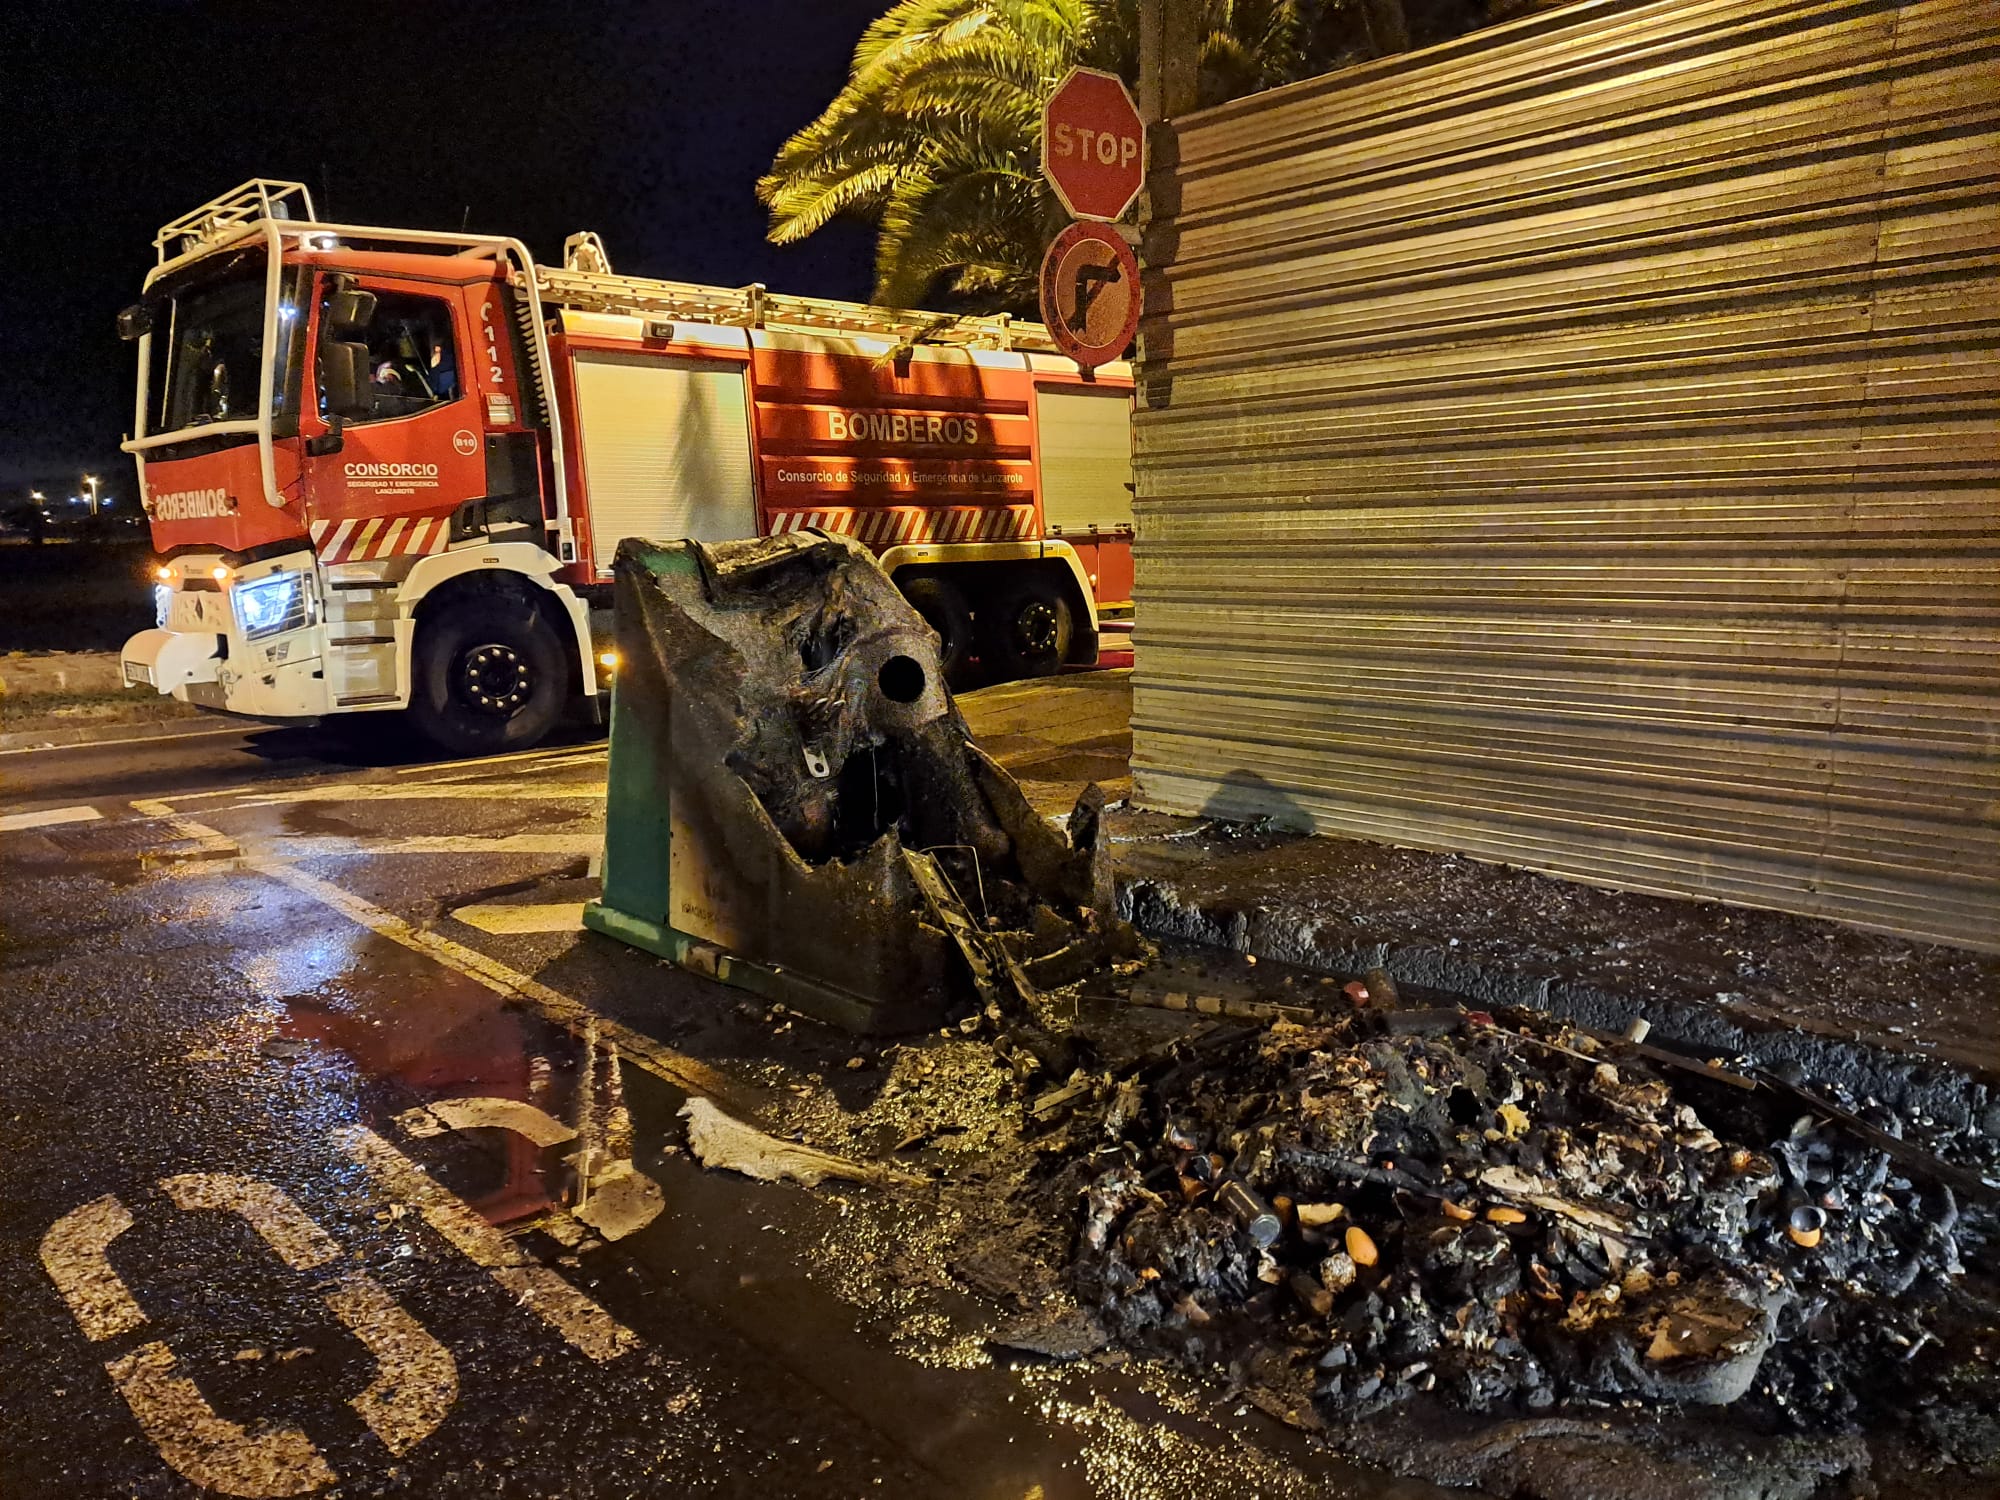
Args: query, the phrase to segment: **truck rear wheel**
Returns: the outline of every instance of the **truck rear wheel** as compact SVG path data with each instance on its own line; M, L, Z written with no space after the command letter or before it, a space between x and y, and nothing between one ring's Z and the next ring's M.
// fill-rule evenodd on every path
M949 580L932 576L919 576L898 583L903 595L940 637L940 665L949 687L965 686L974 648L974 628L970 607L964 592Z
M1029 576L997 589L988 604L981 606L979 648L982 661L989 667L995 680L1012 680L1053 675L1068 657L1073 629L1071 606L1061 586L1046 578Z
M425 621L418 631L409 716L419 732L446 752L462 756L499 753L528 748L541 741L558 722L566 700L569 676L561 642L546 615L529 600L491 595L456 600L447 612Z

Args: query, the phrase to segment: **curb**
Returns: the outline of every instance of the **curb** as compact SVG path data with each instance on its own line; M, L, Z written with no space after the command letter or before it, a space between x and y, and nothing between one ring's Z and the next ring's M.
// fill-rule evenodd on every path
M242 726L218 726L212 723L204 725L202 717L177 717L172 719L100 724L55 729L0 732L0 751L59 749L109 741L167 739L235 731L240 732Z
M1799 1017L1750 1014L1690 995L1624 992L1567 977L1557 970L1430 940L1355 928L1287 908L1186 895L1171 880L1120 870L1116 876L1116 913L1151 937L1183 941L1329 973L1360 974L1378 966L1400 983L1453 994L1477 1004L1534 1009L1587 1028L1618 1031L1640 1013L1651 1019L1659 1035L1710 1054L1755 1056L1767 1067L1795 1062L1810 1073L1843 1078L1860 1093L1886 1098L1900 1108L1921 1110L1958 1125L1993 1106L2000 1082L1975 1067L1899 1047L1846 1029L1810 1028Z

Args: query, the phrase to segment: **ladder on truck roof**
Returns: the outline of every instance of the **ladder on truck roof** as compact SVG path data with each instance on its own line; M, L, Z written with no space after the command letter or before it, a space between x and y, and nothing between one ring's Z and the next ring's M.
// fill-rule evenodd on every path
M1017 320L1008 314L960 315L892 309L828 299L771 294L762 282L732 289L613 274L595 233L583 232L565 242L565 267L535 266L537 286L544 303L585 311L661 318L723 326L878 337L898 343L941 345L999 350L1057 352L1058 346L1042 324Z

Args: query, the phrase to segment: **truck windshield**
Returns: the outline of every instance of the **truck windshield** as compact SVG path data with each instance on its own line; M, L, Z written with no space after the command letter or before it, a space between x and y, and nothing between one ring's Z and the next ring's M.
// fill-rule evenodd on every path
M166 319L155 319L152 430L159 433L183 431L217 423L255 419L258 415L264 341L265 266L262 255L241 257L228 267L172 292ZM296 388L294 349L297 343L297 275L287 274L279 312L274 411L281 428L292 413ZM247 433L224 442L252 440Z

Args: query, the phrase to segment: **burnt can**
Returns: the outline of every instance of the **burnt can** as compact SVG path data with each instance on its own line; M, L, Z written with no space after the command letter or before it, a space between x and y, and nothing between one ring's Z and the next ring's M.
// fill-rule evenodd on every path
M1259 1248L1267 1248L1281 1236L1282 1224L1278 1217L1256 1193L1236 1179L1227 1179L1216 1190L1216 1200L1239 1224Z

